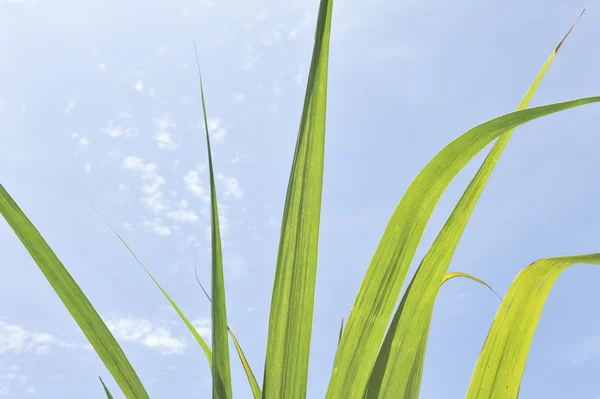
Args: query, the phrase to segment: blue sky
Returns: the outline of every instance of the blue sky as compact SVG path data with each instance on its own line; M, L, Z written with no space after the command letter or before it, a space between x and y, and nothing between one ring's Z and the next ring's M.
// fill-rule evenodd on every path
M229 321L258 376L262 373L278 233L310 58L318 2L313 1L141 1L2 0L0 8L0 180L45 237L114 332L153 398L209 397L210 373L201 351L157 289L88 204L93 203L120 232L207 339L210 331L209 306L193 277L194 250L197 246L200 276L208 283L209 271L206 158L192 40L196 40L204 73L222 216ZM535 105L600 94L600 1L558 0L524 2L336 0L332 32L323 207L308 398L323 397L331 369L340 319L347 315L368 264L389 217L414 176L445 144L476 124L514 109L545 59L585 6L589 9L560 52L533 100ZM600 224L597 146L600 142L598 107L591 105L535 121L517 130L482 196L449 268L474 274L504 293L517 272L537 258L599 251ZM0 221L0 396L24 397L101 398L100 374L117 395L119 390L27 253L5 223ZM578 265L562 274L549 298L532 345L521 391L522 398L600 398L600 320L597 315L599 269ZM434 313L422 389L422 398L464 398L475 362L499 303L497 297L472 282L454 280L442 288ZM418 263L483 158L479 156L456 179L441 200L414 260ZM251 394L236 356L232 354L234 397L249 398Z

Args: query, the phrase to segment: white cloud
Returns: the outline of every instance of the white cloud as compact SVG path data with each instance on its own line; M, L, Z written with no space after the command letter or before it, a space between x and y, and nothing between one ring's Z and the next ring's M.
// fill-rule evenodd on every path
M169 205L166 200L164 194L161 189L161 186L165 183L165 179L160 175L158 174L156 165L150 162L146 163L142 158L134 156L127 156L123 163L123 168L140 172L145 183L141 186L142 196L142 201L150 210L156 214L158 214L168 209ZM167 230L162 229L158 230L163 232ZM163 235L171 234L169 233Z
M64 111L63 111L65 115L69 114L72 111L76 104L74 101L71 101L64 109Z
M104 63L100 63L98 66L98 70L100 71L104 71L106 68L106 64Z
M224 186L224 195L227 197L232 196L238 200L244 198L244 191L236 177L228 177L222 174L218 174L216 177Z
M13 353L18 354L22 352L29 352L39 354L46 354L53 348L77 348L78 345L59 339L49 334L29 331L23 327L6 323L0 320L0 354L7 353Z
M210 343L212 330L211 329L211 322L210 318L203 318L192 321L192 325L196 328L197 331L207 343Z
M137 80L137 82L135 84L135 90L139 92L143 92L144 90L144 86L142 81L141 80Z
M296 39L298 35L298 30L294 28L292 28L288 33L288 38L291 39Z
M156 49L158 56L163 56L165 52L166 49L166 45L163 44L163 45L157 48Z
M239 103L243 103L245 101L245 97L244 93L239 92L235 92L234 95L235 102Z
M130 187L128 186L130 185L124 184L119 184L119 191L128 191Z
M193 210L189 208L189 202L183 199L178 203L178 208L167 213L167 217L176 222L183 222L194 223L199 220L198 216Z
M154 326L150 321L141 318L122 317L115 319L110 319L105 322L107 326L115 336L119 340L134 342L157 351L164 355L177 354L182 354L186 346L185 340L179 338L173 337L170 330L166 325Z
M87 174L91 174L92 172L92 170L90 162L86 161L83 161L83 166L84 170Z
M79 133L75 132L71 134L71 139L77 141L80 149L84 149L88 147L89 146L89 142L88 138L80 135Z
M201 172L204 172L204 168L197 169L191 170L185 175L183 179L185 183L188 190L197 197L201 199L205 202L210 202L210 198L209 193L204 187L201 180L200 175Z
M265 34L263 34L261 41L265 46L270 46L275 43L279 41L281 38L281 33L275 30L273 30Z
M270 15L272 13L268 10L261 10L260 12L256 14L256 18L255 16L256 21L263 21L267 19Z
M178 146L178 145L174 143L174 142L171 136L171 133L167 131L158 131L153 137L157 143L158 147L162 149L169 150L173 150L179 147Z
M171 234L172 234L172 230L168 226L164 225L161 219L159 218L155 218L154 220L150 221L146 220L145 222L144 220L144 225L148 231L155 234L159 236L167 236Z
M175 123L171 114L164 114L164 115L157 117L153 118L152 121L155 127L159 130L165 130L171 128L176 127L176 123Z
M132 126L125 126L115 125L113 121L109 121L108 126L102 130L111 137L117 138L118 137L131 137L135 136L139 133L136 128Z

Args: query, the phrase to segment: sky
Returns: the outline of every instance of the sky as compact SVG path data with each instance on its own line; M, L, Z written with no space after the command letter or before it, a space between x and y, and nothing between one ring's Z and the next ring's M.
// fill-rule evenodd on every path
M205 338L210 340L210 306L194 279L195 251L201 280L210 281L208 190L198 82L192 42L196 40L204 77L221 216L229 325L233 328L259 380L263 371L269 310L281 218L306 83L316 19L317 1L236 0L225 2L210 0L138 1L0 0L0 180L59 256L113 332L153 398L209 398L210 374L203 353L160 292L89 204L93 204L124 237ZM330 59L323 201L308 398L323 398L329 380L341 317L346 317L385 225L412 179L441 148L471 127L514 109L544 62L584 7L588 10L559 53L532 101L532 106L600 94L600 0L533 0L529 1L337 0L334 5ZM595 104L539 119L517 129L481 197L449 268L481 277L503 295L519 270L541 257L600 252L599 174L600 112ZM19 398L103 398L99 375L119 398L118 388L27 252L4 221L0 221L0 396ZM521 398L600 398L600 319L597 315L599 268L580 264L565 271L550 294L533 341L521 389ZM477 284L456 279L442 287L434 311L421 392L422 399L464 397L478 355L499 304L498 298ZM413 271L483 159L484 151L452 183L436 209L413 262ZM234 398L252 397L235 352L231 356Z

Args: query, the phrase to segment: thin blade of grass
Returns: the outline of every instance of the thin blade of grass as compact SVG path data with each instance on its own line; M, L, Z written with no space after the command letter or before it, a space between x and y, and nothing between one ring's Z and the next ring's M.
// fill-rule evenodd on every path
M259 384L257 382L254 374L248 362L238 341L231 328L228 327L228 331L234 343L239 358L246 373L247 378L254 397L256 399L260 399L262 395ZM198 276L196 264L196 260L194 263L195 272L195 276L198 283L208 300L212 302L210 297L201 282Z
M302 114L284 208L271 303L262 397L272 399L295 397L302 398L306 395L315 288L322 189L326 114L327 80L332 7L333 0L321 0L310 69Z
M341 341L342 333L343 333L344 323L344 318L342 318L339 332L338 341L338 348Z
M589 264L600 265L600 253L571 256L542 259L523 269L514 279L495 317L477 362L466 398L471 399L493 398L498 399L512 399L518 397L522 377L531 343L546 300L558 276L567 268L576 264Z
M127 398L146 399L148 395L139 378L118 343L79 286L35 227L0 183L0 212L34 260L55 292L63 303L119 386Z
M514 130L514 128L505 132L496 142L464 193L415 273L411 287L405 294L407 298L399 316L393 318L398 322L391 325L384 340L388 342L382 346L373 370L368 389L370 398L386 397L393 393L402 397L411 398L418 398L428 336L435 300L445 273L451 261L459 241L478 200L486 184ZM556 55L559 44L553 51L542 67L517 108L521 110L527 107L539 84ZM424 347L420 349L416 346L417 341ZM560 42L564 42L571 29Z
M449 280L460 277L461 278L465 278L481 284L488 288L491 291L502 301L502 298L489 284L482 280L469 274L462 272L450 272L445 274L441 282L440 287Z
M363 395L397 299L411 262L426 225L438 201L445 189L462 168L480 151L489 143L507 131L527 122L543 116L578 106L600 101L600 97L590 97L571 101L516 111L493 119L471 129L448 145L430 161L411 184L392 216L388 224L361 285L348 319L337 354L327 394L327 398L340 398L359 397Z
M217 198L210 141L205 98L199 60L196 47L194 42L194 47L199 76L200 90L207 148L209 172L211 207L211 251L212 255L211 284L212 295L211 310L213 355L213 385L212 389L214 399L230 399L232 395L227 321L226 308L226 301L221 242Z
M201 347L207 359L210 368L212 369L212 354L209 346L201 336L193 325L166 291L145 266L132 249L120 235L95 207L91 205L92 207L109 228L121 242L138 263L160 290L187 327Z
M107 399L114 399L112 395L107 387L103 381L101 377L99 377L99 378L104 389L105 393L107 397Z

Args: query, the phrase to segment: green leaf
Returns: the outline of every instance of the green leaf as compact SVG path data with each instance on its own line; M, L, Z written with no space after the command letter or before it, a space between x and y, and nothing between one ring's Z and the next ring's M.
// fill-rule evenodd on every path
M369 384L369 398L386 397L392 394L408 398L418 398L425 354L435 300L442 281L464 230L478 200L490 176L509 140L515 128L507 131L499 137L480 168L472 180L450 216L422 261L412 280L411 289L406 291L403 309L396 310L403 313L395 317L386 335L382 349L375 364ZM560 44L552 52L524 96L516 110L521 110L527 107L538 86L555 56ZM424 347L419 348L417 342Z
M542 259L523 269L513 281L495 317L476 365L466 398L471 399L481 399L485 398L504 399L517 398L524 369L529 349L546 300L557 278L564 270L573 265L582 263L600 265L600 253L595 254L560 257Z
M255 399L260 399L262 395L259 385L249 364L238 341L231 328L228 327L228 331L234 343L239 358L246 373L249 384ZM201 282L198 276L196 264L196 256L195 258L194 266L195 268L195 276L197 281L208 300L212 302L210 297Z
M338 341L338 346L339 348L339 343L340 343L343 331L344 325L344 318L342 318L339 332Z
M202 349L207 359L209 365L212 369L212 354L209 346L201 336L193 325L170 296L163 288L155 278L145 266L127 243L112 226L92 204L92 207L126 248L152 280L163 294L188 328Z
M149 397L135 371L129 362L118 343L81 289L35 227L0 183L0 212L3 216L34 260L50 284L86 337L117 383L127 398L144 399Z
M433 210L447 186L462 168L480 151L489 143L507 131L534 119L557 112L579 106L600 101L600 97L590 97L571 101L522 110L500 116L471 129L448 145L430 161L411 184L400 202L388 224L365 276L348 319L336 357L334 369L328 390L327 398L340 398L357 397L363 394L401 287L425 227ZM439 285L442 276L435 284Z
M332 7L332 0L321 0L311 64L292 168L289 181L283 215L270 311L263 391L263 398L305 397L306 393L314 301L322 189L326 109L328 61Z
M213 399L231 399L232 393L228 338L225 289L219 221L217 199L207 116L205 97L197 51L194 42L194 47L198 69L201 97L207 147L209 172L211 200L211 244L212 262L211 285L212 293L211 310L213 355L213 388Z
M482 280L466 273L460 272L450 272L445 274L440 285L440 286L447 282L449 280L459 277L466 278L481 284L488 288L491 291L502 301L502 298L489 284Z
M113 397L112 395L106 386L101 377L99 377L99 378L104 389L105 393L107 397L107 399L113 399Z

